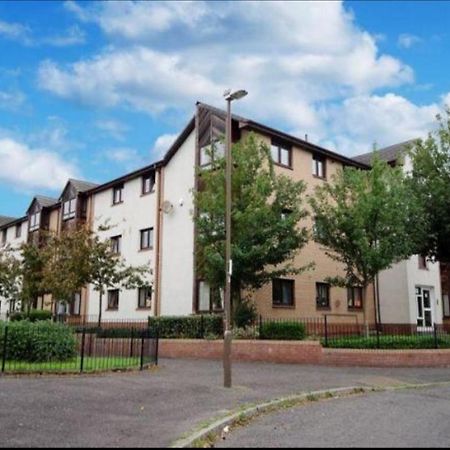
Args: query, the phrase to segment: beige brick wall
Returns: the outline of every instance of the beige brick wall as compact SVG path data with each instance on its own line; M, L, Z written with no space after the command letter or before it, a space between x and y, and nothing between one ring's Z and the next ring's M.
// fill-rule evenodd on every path
M298 254L295 261L297 267L303 267L311 262L315 262L314 268L296 276L287 277L295 280L295 308L272 307L272 285L267 285L257 292L254 297L260 314L264 317L277 318L286 318L290 317L307 318L323 317L324 314L330 315L330 322L335 323L364 323L364 312L347 309L347 290L335 287L330 288L330 309L325 310L316 308L316 282L324 282L326 278L339 275L344 276L343 266L337 263L327 256L323 248L311 240ZM313 194L315 187L327 182L312 175L312 153L295 146L292 151L292 169L275 166L276 173L291 176L295 181L303 180L307 185L306 195ZM366 322L375 323L373 292L373 287L369 286L365 308ZM343 166L340 162L327 159L326 164L326 173L328 182ZM311 230L312 220L309 218L302 224ZM270 138L260 135L259 137L268 145L270 145ZM304 205L307 206L307 200L305 195Z

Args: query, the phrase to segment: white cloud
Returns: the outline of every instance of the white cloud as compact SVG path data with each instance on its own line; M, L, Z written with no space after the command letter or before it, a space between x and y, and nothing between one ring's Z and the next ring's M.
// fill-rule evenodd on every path
M2 36L5 38L23 43L25 45L32 45L33 42L31 34L31 29L27 26L23 25L19 23L12 23L0 20L0 37Z
M95 127L117 140L123 140L127 131L129 131L129 127L122 123L112 119L106 120L100 120L95 123Z
M414 75L411 68L392 56L379 53L376 37L358 28L354 18L341 2L199 2L103 2L83 7L71 1L65 5L81 20L97 23L114 44L95 56L64 66L46 60L39 69L39 82L41 87L63 98L87 104L111 107L123 106L156 114L168 112L192 110L195 100L217 103L226 87L246 88L250 94L239 106L242 111L260 120L282 122L289 128L303 129L317 126L319 105L324 102L333 102L357 95L368 95L380 88L388 88L414 82Z
M443 98L441 103L433 103L421 106L416 105L404 97L393 94L388 94L381 96L360 96L347 99L342 103L322 108L320 114L322 119L320 129L315 129L315 136L323 145L349 155L356 155L370 151L375 142L378 148L420 137L425 137L436 125L436 115L443 110L445 101L450 99L450 93L448 98Z
M24 108L26 101L26 95L19 91L0 91L0 109L16 112Z
M143 157L137 150L133 148L123 147L117 148L112 148L105 151L104 154L106 158L122 168L124 172L127 172L138 168L148 163Z
M68 178L78 176L78 171L75 165L62 159L57 153L38 148L33 148L12 138L5 137L0 139L0 160L3 162L0 166L0 181L9 184L22 191L41 189L57 190L62 189Z
M86 40L86 34L79 26L75 25L67 29L64 34L52 36L53 37L44 37L41 42L45 44L57 47L64 47L76 45L84 44Z
M178 136L177 134L163 134L157 138L151 150L151 155L158 159L163 158L166 152L167 152Z
M415 35L404 33L406 34L403 34L399 35L397 43L399 47L403 48L408 49L422 42L422 39Z

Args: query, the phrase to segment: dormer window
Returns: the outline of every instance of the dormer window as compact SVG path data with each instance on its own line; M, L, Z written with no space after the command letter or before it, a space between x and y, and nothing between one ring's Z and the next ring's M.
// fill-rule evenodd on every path
M124 186L125 185L121 184L116 186L113 188L113 203L114 205L119 204L123 202L123 192Z
M20 238L22 234L22 224L17 224L15 228L15 235L16 239Z
M215 140L212 144L208 144L200 149L200 166L205 167L209 166L216 160L221 159L225 157L225 144L219 140Z
M30 216L30 231L35 231L39 229L40 227L41 216L41 212L36 212Z
M147 174L142 177L142 195L145 195L150 193L154 190L155 180L155 173L153 172L148 174Z
M317 155L313 155L312 164L312 171L314 176L320 178L325 179L326 177L326 160L323 156Z
M3 229L5 230L2 230L2 233L1 242L3 246L6 245L7 239L7 229Z
M271 150L271 154L273 162L278 165L291 168L292 166L292 148L272 141Z
M71 199L66 201L63 203L63 220L69 220L75 218L76 214L76 206L77 200L75 199Z

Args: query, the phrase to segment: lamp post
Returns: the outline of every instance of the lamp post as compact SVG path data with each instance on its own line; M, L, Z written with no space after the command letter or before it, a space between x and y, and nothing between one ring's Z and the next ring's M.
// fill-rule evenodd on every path
M230 89L223 94L227 103L226 132L226 208L225 216L226 234L225 268L226 276L224 301L225 319L224 348L223 356L224 376L224 387L231 388L232 384L231 353L232 341L231 324L231 280L232 274L231 239L231 219L232 187L232 154L231 150L232 144L232 128L231 105L232 101L241 99L247 95L247 91L243 90L239 90L232 93Z

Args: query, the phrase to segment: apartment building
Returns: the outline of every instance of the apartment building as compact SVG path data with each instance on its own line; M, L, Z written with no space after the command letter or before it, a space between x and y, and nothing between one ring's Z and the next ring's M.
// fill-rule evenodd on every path
M225 111L198 102L195 113L162 160L102 185L70 180L57 200L36 196L27 212L24 239L39 242L39 230L60 231L74 225L78 221L84 221L105 240L110 240L113 248L132 265L147 265L151 271L149 281L153 289L131 291L112 289L108 292L102 306L102 314L105 319L142 319L152 315L186 315L220 310L221 306L196 268L194 208L192 191L198 188L199 180L196 167L209 165L207 147L223 138L225 131ZM266 317L278 318L299 317L321 317L326 314L336 321L373 324L375 318L374 290L370 287L366 304L362 300L362 292L359 286L348 289L333 287L325 283L328 277L344 274L343 267L329 258L318 244L311 242L295 257L299 267L313 261L316 267L302 274L276 280L253 295L260 314ZM357 161L251 120L234 115L232 119L232 141L236 142L253 133L270 147L277 172L307 183L309 194L317 186L327 182L333 174L345 166L354 166L363 170L369 168L366 163ZM66 313L96 316L99 312L99 293L89 286L79 293ZM57 312L65 308L50 298L37 299L37 307L50 308ZM1 232L14 226L7 222L0 226Z
M418 330L430 328L435 324L442 324L444 315L450 315L450 310L448 296L442 296L443 284L441 287L441 266L439 262L433 262L420 255L414 255L409 259L396 264L390 269L380 273L378 282L379 288L379 311L381 322L387 324L417 324ZM409 141L390 146L378 151L378 156L393 166L401 165L406 173L412 170L411 158L406 153L407 148L414 141ZM373 157L373 153L357 156L355 160L369 165ZM450 289L444 292L450 293Z

